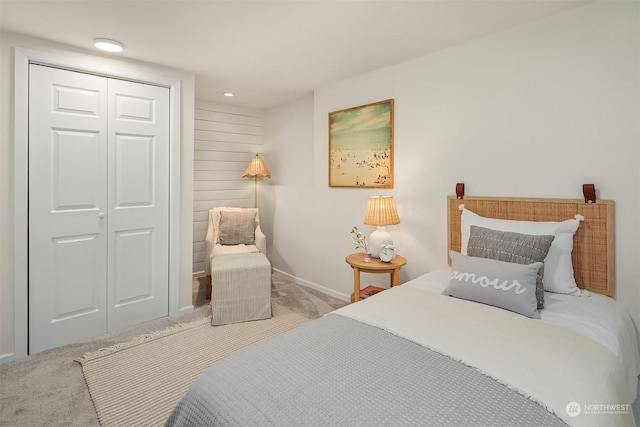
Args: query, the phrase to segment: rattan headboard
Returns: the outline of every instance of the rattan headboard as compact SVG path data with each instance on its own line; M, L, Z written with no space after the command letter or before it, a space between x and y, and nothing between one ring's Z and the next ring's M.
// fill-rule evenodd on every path
M561 221L574 218L577 213L585 217L574 236L574 244L572 259L576 282L580 288L614 297L615 290L614 279L614 202L609 200L599 200L595 203L588 204L580 199L497 198L491 197L466 197L459 199L454 196L448 196L448 249L461 251L461 212L458 205L464 204L465 208L485 217L515 220L538 221Z

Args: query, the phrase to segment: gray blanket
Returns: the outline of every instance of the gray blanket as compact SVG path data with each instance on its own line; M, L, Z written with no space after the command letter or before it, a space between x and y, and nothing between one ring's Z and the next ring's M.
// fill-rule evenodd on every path
M166 426L391 426L566 426L562 420L533 401L472 368L434 351L375 327L335 314L330 314L285 333L269 338L240 351L216 363L203 373L176 407L167 421ZM508 364L508 350L504 354Z

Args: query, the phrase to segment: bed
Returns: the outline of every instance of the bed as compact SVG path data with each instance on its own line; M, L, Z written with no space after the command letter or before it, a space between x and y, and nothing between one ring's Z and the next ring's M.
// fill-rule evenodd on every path
M613 201L586 204L579 200L448 197L450 268L434 271L280 335L259 342L214 364L196 381L168 418L166 426L231 425L327 425L540 426L620 426L635 425L631 405L636 398L640 361L636 331L628 313L613 299ZM529 256L543 259L535 262L498 259L518 253L523 241L535 248ZM484 252L492 243L498 242L493 254Z

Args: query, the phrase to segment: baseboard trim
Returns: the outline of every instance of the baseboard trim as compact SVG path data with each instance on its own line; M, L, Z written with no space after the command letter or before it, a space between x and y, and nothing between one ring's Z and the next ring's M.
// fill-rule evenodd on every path
M272 271L286 277L290 280L299 285L303 286L308 287L336 298L350 303L351 296L336 291L306 280L300 278L292 275L276 268L272 268ZM205 276L205 271L192 272L194 280ZM180 310L180 314L184 314L184 310L189 310L193 311L193 306L189 306L191 307L186 307Z
M15 354L13 353L6 353L0 355L0 365L7 363L9 363L15 361Z
M190 305L179 309L178 314L178 316L189 314L193 312L194 310L194 306L192 305Z
M350 302L350 296L336 291L306 280L300 278L292 275L276 268L271 269L277 273L286 277L290 280L299 285L307 287L331 296L346 302Z

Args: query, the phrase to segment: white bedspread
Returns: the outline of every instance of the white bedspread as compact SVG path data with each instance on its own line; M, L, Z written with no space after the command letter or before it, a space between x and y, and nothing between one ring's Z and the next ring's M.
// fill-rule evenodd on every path
M588 337L605 346L614 353L624 367L626 380L630 396L633 402L638 396L638 377L640 373L640 350L634 325L630 315L613 299L603 295L588 293L581 297L545 292L545 307L541 312L541 321L574 331ZM431 291L440 294L448 285L452 271L448 268L427 273L402 285Z
M444 296L415 287L402 285L358 303L350 305L334 312L376 326L440 352L476 368L541 403L571 425L579 426L604 425L635 425L630 407L631 401L623 370L618 358L606 347L578 333L493 307ZM600 405L629 405L626 411L600 411L596 414L583 414L573 417L568 414L566 406L572 402Z

